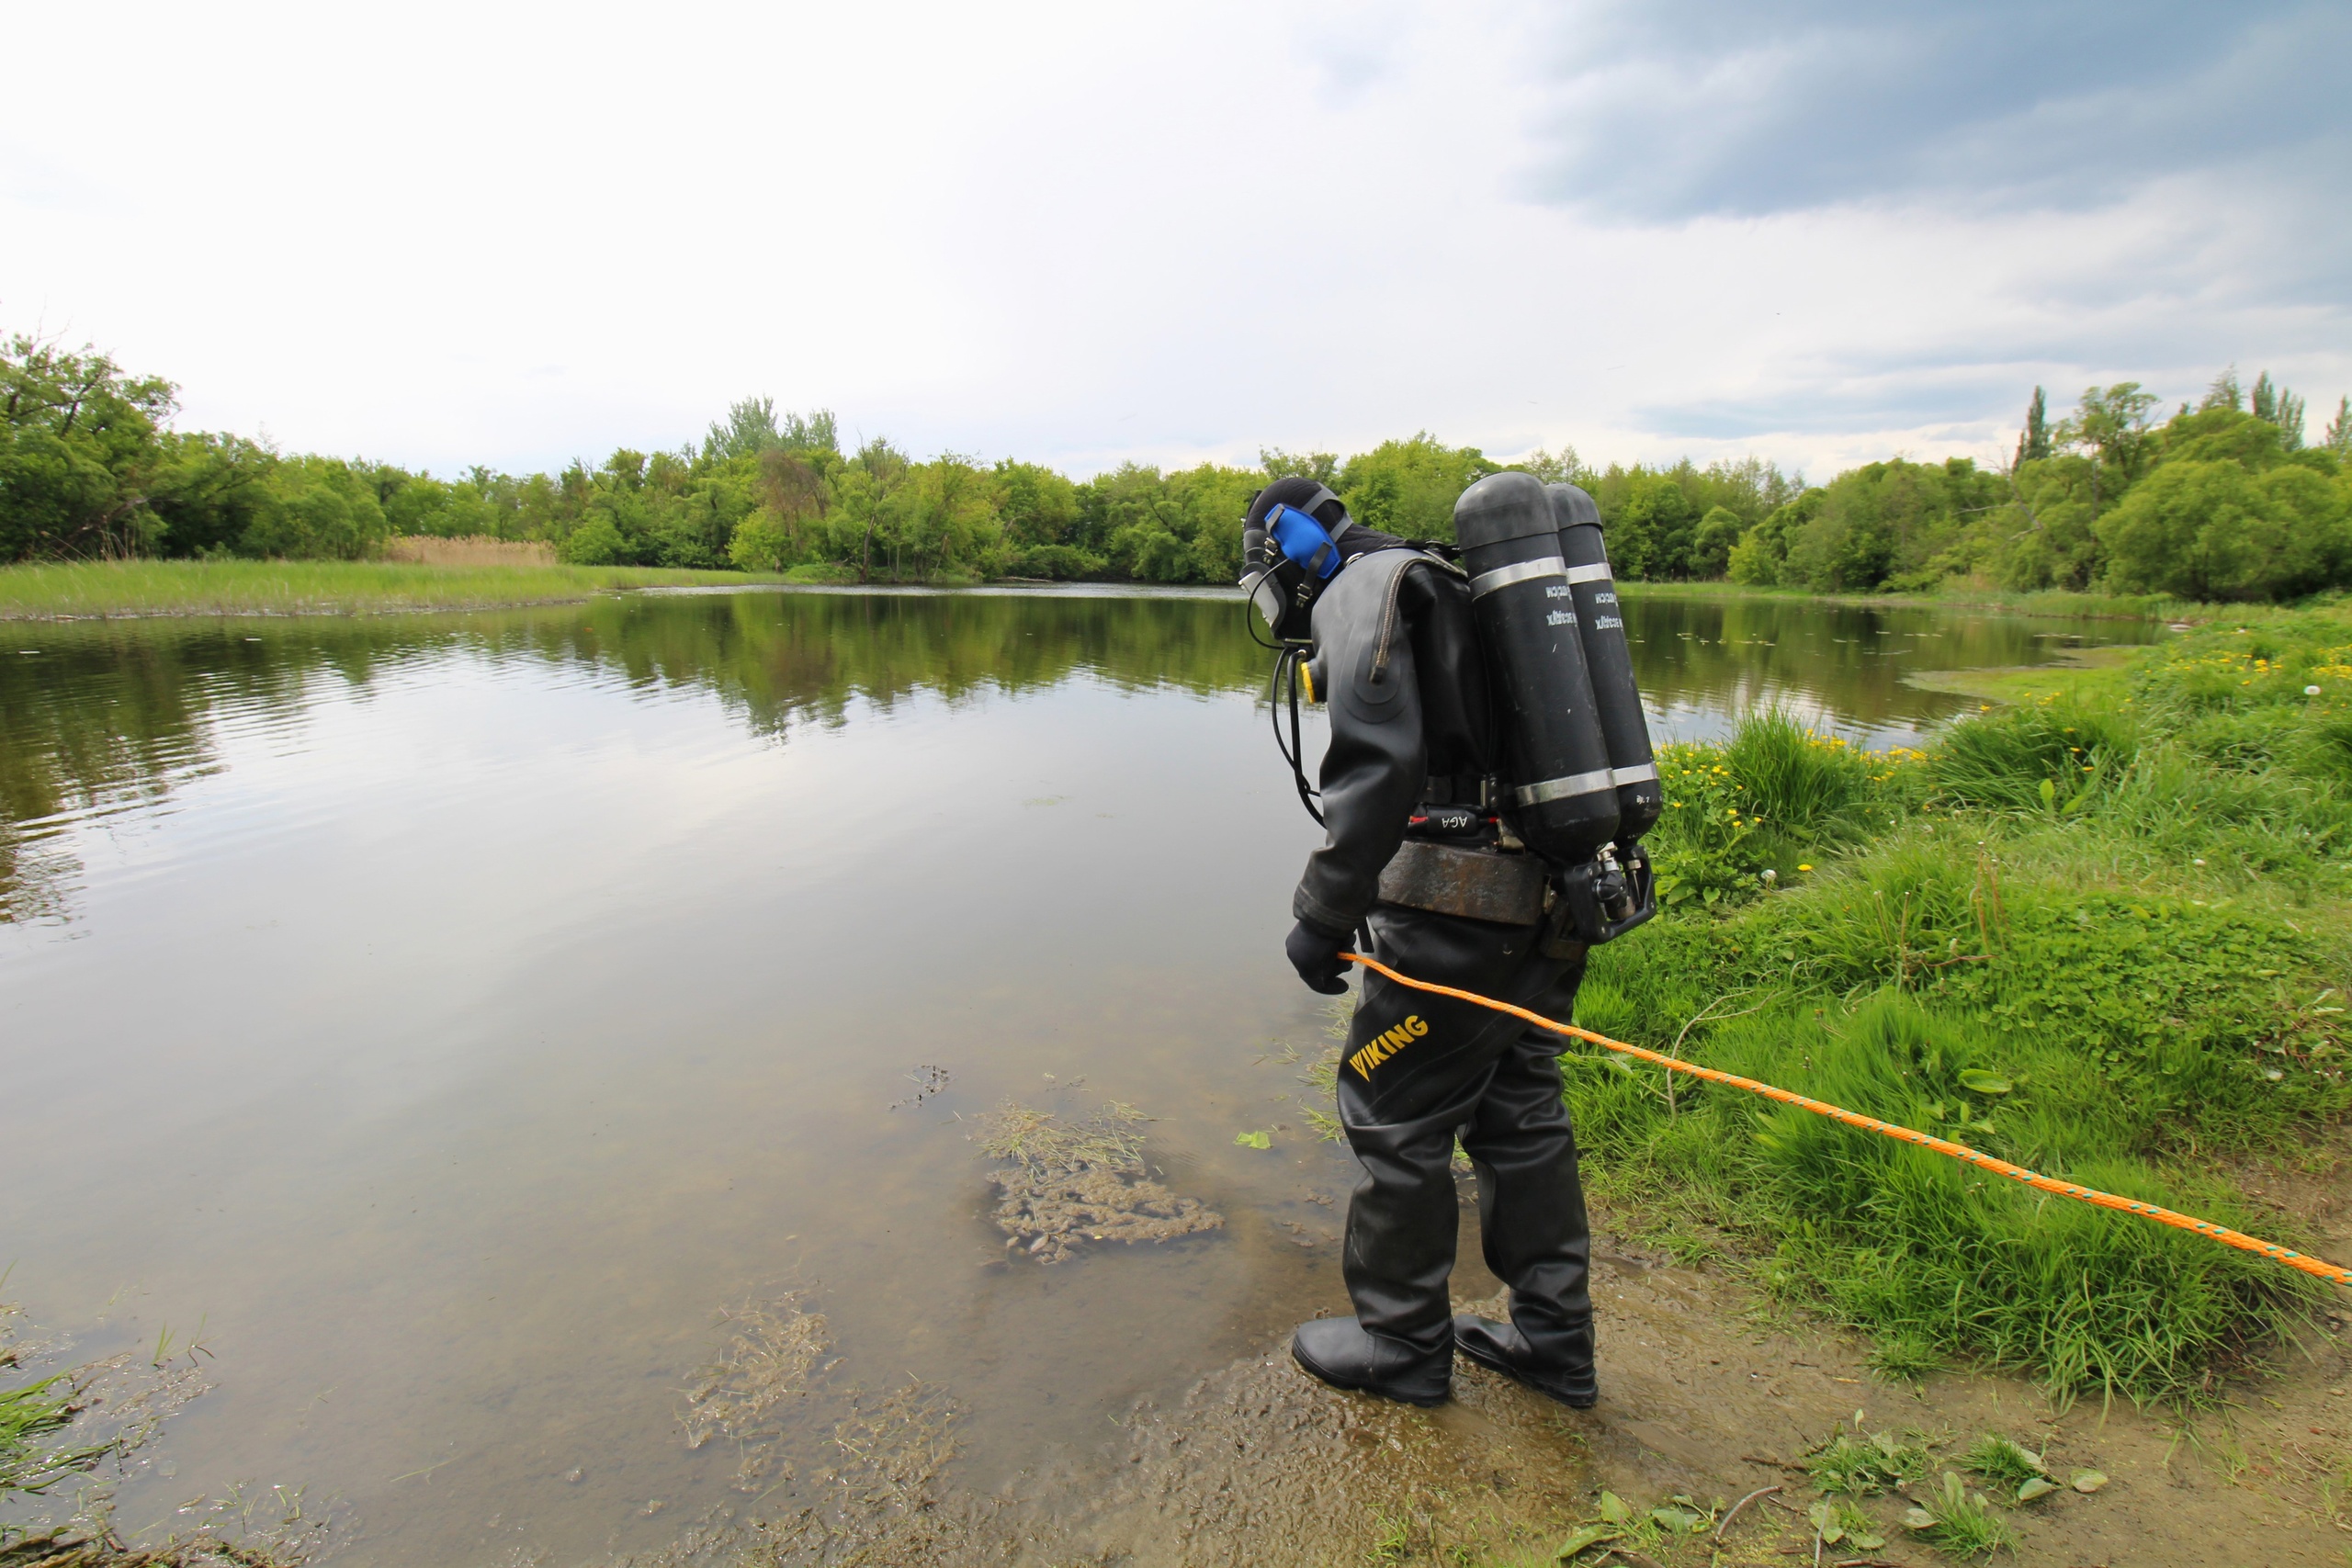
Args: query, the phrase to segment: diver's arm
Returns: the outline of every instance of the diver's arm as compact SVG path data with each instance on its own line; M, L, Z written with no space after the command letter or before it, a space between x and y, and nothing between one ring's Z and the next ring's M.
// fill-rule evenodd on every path
M1351 933L1376 899L1379 876L1400 844L1412 810L1421 795L1428 773L1422 704L1413 653L1412 621L1427 593L1410 581L1396 584L1396 592L1357 597L1327 635L1323 606L1317 606L1317 680L1326 689L1331 736L1319 774L1327 842L1312 853L1293 901L1293 916L1329 934ZM1383 641L1379 621L1391 613L1399 618Z

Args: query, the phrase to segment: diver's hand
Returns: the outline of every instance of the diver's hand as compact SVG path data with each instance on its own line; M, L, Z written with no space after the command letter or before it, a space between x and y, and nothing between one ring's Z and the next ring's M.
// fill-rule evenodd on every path
M1316 992L1329 995L1342 994L1347 988L1343 977L1345 966L1337 955L1350 943L1350 932L1332 935L1301 919L1285 941L1285 953L1304 982Z

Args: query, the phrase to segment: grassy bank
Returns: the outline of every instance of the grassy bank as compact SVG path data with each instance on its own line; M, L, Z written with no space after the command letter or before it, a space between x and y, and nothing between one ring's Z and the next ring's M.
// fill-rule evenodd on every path
M2231 1172L2303 1157L2310 1130L2350 1106L2340 992L2352 906L2352 616L2336 610L2228 616L2120 664L2019 676L2012 703L1960 724L1929 753L1861 754L1771 716L1751 720L1728 745L1669 749L1661 760L1673 805L1653 836L1669 908L1648 930L1597 953L1578 1013L1585 1025L1965 1142L2021 1164L2290 1241L2291 1223L2247 1198ZM2231 1353L2283 1328L2318 1295L2306 1278L2185 1234L2033 1194L1945 1159L1731 1091L1692 1089L1598 1054L1572 1058L1571 1096L1601 1195L1619 1215L1679 1245L1747 1258L1764 1285L1874 1333L1886 1368L1907 1372L1962 1357L2033 1372L2063 1391L2103 1389L2143 1399L2195 1391Z
M20 565L0 568L0 620L187 615L340 615L476 608L582 600L600 591L666 586L775 582L784 579L731 572L550 565L431 565L399 562L289 561L141 561Z
M1746 585L1726 581L1644 581L1628 582L1629 592L1644 598L1714 600L1754 599L1894 608L1979 609L2035 617L2139 621L2196 619L2216 612L2213 606L2201 606L2159 595L2112 595L2058 591L2016 592L1985 587L1955 581L1927 593L1821 593L1800 588Z
M855 572L834 565L804 566L781 575L471 558L444 548L423 560L343 561L150 560L0 566L0 620L198 615L343 615L492 607L577 601L604 591L667 586L739 586L783 582L808 585L854 583ZM1752 588L1726 582L1643 582L1634 591L1647 597L1687 599L1760 598L1905 607L1983 608L2021 615L2072 618L2150 620L2203 616L2210 611L2154 598L2115 598L2069 593L2017 594L1954 590L1937 595L1816 595L1794 589ZM978 580L952 572L919 580L934 586L967 585Z

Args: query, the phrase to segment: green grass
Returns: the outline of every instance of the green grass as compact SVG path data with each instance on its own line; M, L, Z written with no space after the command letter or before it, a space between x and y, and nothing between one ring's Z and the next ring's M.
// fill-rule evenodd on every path
M2047 1475L2047 1467L2040 1454L2010 1438L1997 1434L1984 1434L1964 1452L1962 1462L1968 1471L2012 1493L2024 1483Z
M0 1393L0 1497L13 1492L40 1493L65 1474L82 1467L80 1450L59 1451L42 1445L40 1439L68 1426L76 1412L69 1377L60 1374Z
M2215 625L2140 655L2095 702L2052 693L1962 722L1926 754L1860 755L1765 714L1721 747L1669 748L1662 771L1674 806L1653 835L1670 909L1649 928L1594 953L1578 1022L1957 1141L2027 1166L2293 1243L2291 1226L2242 1199L2231 1171L2296 1154L2313 1126L2351 1108L2340 984L2352 914L2352 616L2324 611ZM1915 1377L1953 1358L2029 1371L2062 1393L2100 1389L2143 1400L2203 1391L2217 1365L2290 1327L2318 1297L2307 1277L2181 1232L2036 1193L1943 1157L1735 1091L1677 1084L1598 1052L1569 1057L1570 1097L1600 1192L1625 1224L1664 1236L1727 1235L1764 1287L1871 1332L1882 1372Z
M1920 1488L1920 1504L1905 1511L1905 1527L1947 1554L1963 1560L2011 1547L2014 1539L2008 1526L1989 1506L1982 1493L1972 1493L1957 1472L1946 1471L1939 1486Z
M1804 588L1747 585L1725 581L1667 581L1627 580L1626 585L1635 596L1649 598L1704 599L1753 598L1860 605L1993 609L2014 615L2075 619L2118 619L2142 621L2168 618L2200 608L2158 595L2109 595L2053 590L2024 592L1991 588L1956 580L1927 593L1883 592L1820 593Z
M488 607L575 601L606 591L665 586L743 585L784 580L741 573L617 567L509 566L458 567L383 562L302 561L187 561L172 560L17 565L0 568L0 620L160 615L359 614Z

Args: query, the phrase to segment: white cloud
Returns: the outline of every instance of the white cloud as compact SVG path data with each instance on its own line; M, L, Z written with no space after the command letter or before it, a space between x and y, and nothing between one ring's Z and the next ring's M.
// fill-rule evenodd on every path
M1985 90L1982 67L1883 26L1860 44L1831 6L1759 33L1744 7L1684 9L1665 31L1613 6L793 7L699 4L663 9L529 6L18 8L11 52L48 65L18 75L0 159L0 322L62 327L184 384L190 423L270 432L288 446L519 469L694 438L731 398L760 391L918 449L1028 456L1085 471L1125 458L1249 457L1261 445L1350 449L1422 427L1504 454L1565 439L1597 458L1763 454L1819 474L1890 450L2003 452L2028 389L2134 378L2182 396L2229 360L2281 372L2320 409L2352 383L2334 172L2304 175L2296 149L2342 134L2343 111L2308 103L2216 107L2211 130L2102 161L2090 194L2063 202L1989 174L2047 134L2054 63L1981 114L1937 107ZM2241 82L2284 20L2203 60L2146 50L2065 102L2162 107ZM1894 84L1849 123L1787 100L1865 67ZM1709 120L1704 84L1747 73L1741 113ZM1835 158L1839 136L1884 140L1875 158ZM1790 175L1763 201L1744 172L1778 166Z

